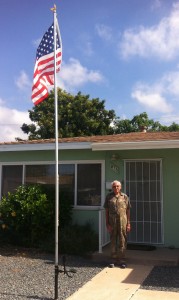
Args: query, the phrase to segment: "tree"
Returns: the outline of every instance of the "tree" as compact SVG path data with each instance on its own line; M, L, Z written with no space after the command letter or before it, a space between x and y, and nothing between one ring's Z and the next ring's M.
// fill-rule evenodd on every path
M167 126L162 126L157 120L156 123L153 119L149 119L147 114L148 113L144 112L140 114L135 116L130 120L127 119L121 120L120 119L116 120L115 125L115 133L122 133L139 132L144 128L145 128L149 131L169 131Z
M140 114L133 117L133 120L132 118L131 123L133 127L133 131L141 131L144 126L147 130L148 129L152 126L154 122L153 120L148 118L148 116L146 112L144 112Z
M133 128L130 120L129 119L119 120L121 119L116 119L115 124L115 133L118 134L125 133L129 133L133 131Z
M179 131L179 124L177 124L174 122L168 127L169 131Z
M74 96L58 88L58 117L59 137L91 136L92 135L106 135L115 133L111 125L116 118L114 110L105 110L105 100L100 101L99 98L89 99L89 95L82 95L81 92ZM29 110L29 116L33 123L28 125L29 124L23 124L21 128L24 133L28 134L29 140L38 139L47 139L56 137L55 136L54 95L54 91L52 90L49 95L47 99L38 105Z

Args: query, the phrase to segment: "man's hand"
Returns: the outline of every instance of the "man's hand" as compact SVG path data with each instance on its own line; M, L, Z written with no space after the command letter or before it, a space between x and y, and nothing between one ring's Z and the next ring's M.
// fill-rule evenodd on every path
M130 232L131 231L131 227L130 223L128 223L126 228L127 232Z
M109 233L111 233L113 229L112 230L112 226L109 224L106 225L106 226Z

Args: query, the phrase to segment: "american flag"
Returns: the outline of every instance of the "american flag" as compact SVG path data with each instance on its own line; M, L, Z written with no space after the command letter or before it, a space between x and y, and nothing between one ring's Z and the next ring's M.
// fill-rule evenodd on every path
M34 104L36 105L43 101L44 99L48 97L48 88L50 85L54 85L54 24L52 24L44 35L38 47L36 55L36 60L34 70L33 82L32 93L32 97L31 97ZM61 62L62 58L62 50L60 34L58 23L56 20L57 27L56 30L56 71L57 73L60 69Z

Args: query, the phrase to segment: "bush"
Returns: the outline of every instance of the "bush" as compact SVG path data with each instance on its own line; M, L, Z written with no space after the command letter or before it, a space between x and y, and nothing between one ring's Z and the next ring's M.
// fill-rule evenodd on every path
M50 252L54 252L55 242L55 191L54 187L38 185L32 185L30 186L20 186L14 193L10 193L0 201L0 239L1 243L12 244L17 246L30 247L37 247ZM76 224L72 226L72 207L68 195L65 191L61 191L59 197L59 254L65 254L82 255L97 250L98 246L98 235L92 228L91 224L87 224L83 226Z
M69 197L67 192L63 191L59 191L59 226L63 228L64 227L70 225L72 221L72 209L71 200ZM54 212L54 218L52 221L54 226L55 222L55 189L53 185L53 187L51 186L46 185L42 186L42 191L46 194L49 201L49 206L51 203L51 210L53 210Z
M0 202L0 206L1 228L0 235L4 241L8 241L14 244L32 247L42 245L46 238L54 234L55 224L55 211L54 186L52 192L52 188L42 186L38 185L33 185L29 186L22 186L18 187L15 193L8 193L7 197L2 197L2 200ZM68 225L71 223L72 215L72 208L67 199L64 192L60 196L60 203L59 208L63 216L60 220L60 226L63 227Z
M93 230L91 225L89 224L91 223L87 223L87 224L83 226L77 224L63 228L60 232L59 235L59 250L60 254L68 254L79 255L83 255L90 252L96 251L98 248L98 234Z
M39 185L35 185L31 186L22 186L18 187L15 193L8 193L8 195L3 197L0 203L0 210L1 218L3 222L2 226L1 226L7 236L12 239L12 242L16 242L18 244L28 246L32 246L38 244L39 239L44 238L52 229L52 223L51 221L54 214L53 210L49 208L49 202L45 193L42 193L41 189Z

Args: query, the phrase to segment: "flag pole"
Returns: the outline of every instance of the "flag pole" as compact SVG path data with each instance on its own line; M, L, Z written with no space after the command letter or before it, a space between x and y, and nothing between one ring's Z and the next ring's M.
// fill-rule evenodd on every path
M59 272L58 259L59 255L58 244L58 239L59 219L59 179L58 162L59 158L58 157L58 106L56 76L56 30L57 26L56 13L56 5L54 5L54 6L51 10L53 11L54 15L54 81L55 109L55 298L53 299L58 299L58 276Z

